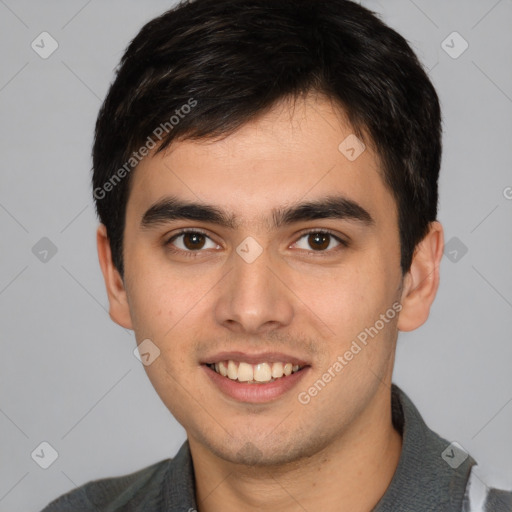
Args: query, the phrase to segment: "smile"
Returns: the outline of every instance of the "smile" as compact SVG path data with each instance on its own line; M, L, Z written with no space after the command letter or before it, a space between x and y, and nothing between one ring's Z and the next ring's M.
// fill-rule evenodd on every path
M290 362L264 362L256 364L252 364L242 361L226 360L206 365L218 374L231 380L249 384L261 384L270 383L299 371L304 367Z

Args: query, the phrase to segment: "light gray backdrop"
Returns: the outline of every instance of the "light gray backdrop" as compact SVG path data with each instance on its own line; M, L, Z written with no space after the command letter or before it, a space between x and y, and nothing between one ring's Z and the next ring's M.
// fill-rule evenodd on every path
M90 150L95 119L123 50L144 23L173 5L170 1L70 1L0 0L1 65L0 70L1 150L0 197L0 337L0 511L39 511L49 500L91 479L125 474L175 454L185 437L183 431L160 401L133 352L134 336L113 323L107 313L107 300L94 246L96 221L90 191ZM512 0L390 0L364 2L407 38L419 54L439 92L444 112L444 154L440 186L440 214L449 244L441 267L442 283L428 323L415 333L401 334L394 380L412 397L430 426L451 441L457 441L480 462L487 482L511 489L512 483Z

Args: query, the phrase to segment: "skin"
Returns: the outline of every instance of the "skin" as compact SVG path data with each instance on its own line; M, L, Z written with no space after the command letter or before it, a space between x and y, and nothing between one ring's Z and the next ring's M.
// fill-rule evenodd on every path
M135 171L127 207L124 246L125 275L123 280L113 265L106 229L101 225L97 231L98 253L110 303L110 316L118 324L135 332L137 343L149 337L160 349L160 356L145 370L162 401L186 430L194 463L199 511L280 510L370 511L384 494L400 461L401 437L392 427L390 401L392 372L398 331L414 330L426 321L439 284L439 266L443 249L443 229L438 222L432 223L429 233L417 247L410 271L402 276L396 203L381 177L380 161L369 145L355 161L349 161L337 147L352 131L341 112L323 97L311 95L292 104L288 99L220 141L176 141L164 152L147 156ZM278 350L304 359L311 365L298 387L265 404L248 404L227 397L212 384L200 362L223 349L254 353ZM364 207L375 220L371 227L350 219L307 220L274 229L270 224L272 210L298 202L319 199L334 193L346 196ZM239 223L235 230L207 222L172 220L147 228L141 227L141 217L152 204L168 195L190 201L215 205L233 215ZM374 324L398 300L403 307L399 313L305 406L296 395L312 386L350 346L360 332ZM183 228L196 228L208 234L206 245L187 258L184 237L165 243ZM326 229L350 242L346 248L331 238L327 250L312 249L304 230ZM247 236L253 237L264 250L250 265L235 250Z

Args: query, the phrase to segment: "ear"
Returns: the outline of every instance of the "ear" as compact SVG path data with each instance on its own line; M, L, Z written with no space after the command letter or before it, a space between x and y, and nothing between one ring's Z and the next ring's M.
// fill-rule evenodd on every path
M430 223L429 232L418 245L415 250L410 270L405 274L401 300L402 307L398 321L398 330L403 331L411 331L421 326L428 318L431 306L438 290L440 277L439 272L440 262L443 255L444 245L444 237L442 225L437 221Z
M97 231L97 246L99 262L103 275L110 305L109 314L112 320L121 326L128 329L133 329L127 297L123 281L118 270L113 264L110 243L107 233L106 227L101 223Z

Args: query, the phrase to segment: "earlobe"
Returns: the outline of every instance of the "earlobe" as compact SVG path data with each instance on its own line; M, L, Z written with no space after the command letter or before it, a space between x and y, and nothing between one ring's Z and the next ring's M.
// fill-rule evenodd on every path
M100 265L104 279L109 302L109 314L112 320L121 326L128 329L133 329L126 292L123 281L118 270L113 264L110 243L107 233L106 227L101 223L97 231L97 244L98 256Z
M429 232L416 248L410 269L404 278L404 282L401 299L402 308L398 322L398 329L402 331L411 331L421 326L428 318L431 306L435 298L439 285L439 269L444 247L443 225L436 221L431 223Z

